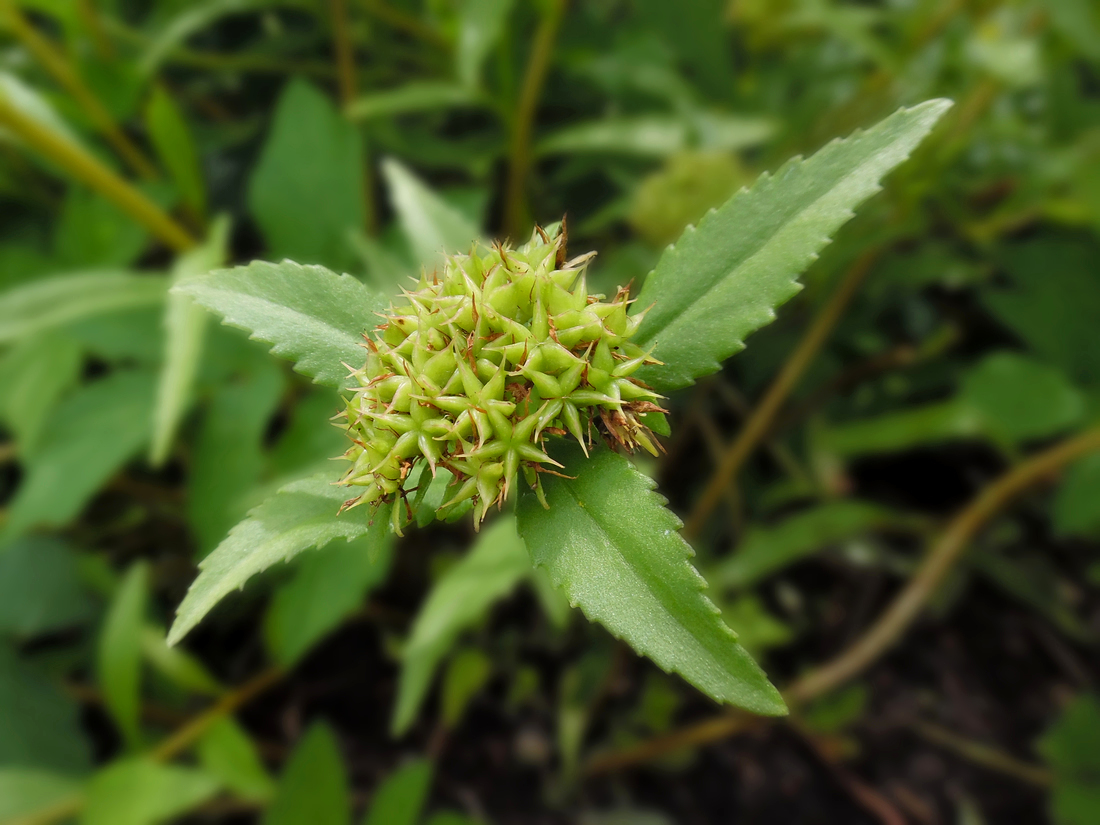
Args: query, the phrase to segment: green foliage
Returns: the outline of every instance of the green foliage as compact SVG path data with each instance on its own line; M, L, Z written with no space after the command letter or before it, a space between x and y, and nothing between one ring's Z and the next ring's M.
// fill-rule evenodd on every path
M660 389L670 390L690 385L694 380L717 370L721 361L744 348L743 337L775 318L774 308L798 292L796 277L811 263L834 232L853 215L852 210L880 189L879 180L905 159L951 105L948 101L937 100L899 111L871 129L831 143L808 160L794 159L771 176L762 176L750 189L737 194L724 206L704 218L697 229L689 228L677 243L665 252L654 271L648 276L638 297L638 306L647 312L638 336L639 343L653 345L655 357L667 366L648 368L645 377Z
M98 773L88 785L86 806L80 821L82 825L152 825L169 820L213 796L218 788L217 781L204 773L194 769L162 765L140 758L116 762Z
M318 722L312 725L297 745L288 762L281 777L274 797L263 818L264 825L346 825L350 822L347 778L334 734L326 724Z
M13 647L7 641L0 641L0 770L17 769L43 769L69 775L84 773L89 768L90 756L88 745L80 731L77 705L44 675L20 659Z
M17 541L0 553L0 634L22 640L47 633L62 631L80 624L91 616L93 605L79 579L78 558L71 548L60 540L44 537L28 537Z
M720 563L711 572L710 579L717 586L744 589L823 549L873 530L898 523L898 516L886 508L855 500L840 500L823 504L790 517L774 526L752 528L742 540L731 556Z
M343 364L358 365L363 359L362 335L373 314L385 310L384 300L349 275L339 276L319 266L301 266L288 260L278 264L255 262L248 266L218 271L179 284L174 288L222 316L227 324L251 331L253 337L271 344L274 355L295 360L296 369L323 384L338 387L346 382L350 370Z
M99 641L97 665L99 680L103 688L105 703L116 723L131 747L140 746L141 674L141 645L147 602L149 570L145 563L136 563L130 569L119 586L106 615Z
M345 497L342 490L332 485L331 478L317 476L289 484L251 512L247 518L231 530L229 536L200 563L201 570L179 607L168 638L170 644L176 643L208 613L225 595L240 587L251 577L279 561L285 561L310 548L321 547L336 538L353 539L366 534L369 529L369 513L361 510L337 517L338 507Z
M11 503L7 520L0 534L0 547L36 526L64 524L74 517L111 476L145 444L149 431L149 411L153 394L153 377L141 371L124 372L120 371L90 384L71 395L67 402L53 412L45 428L46 433L67 432L68 438L51 440L31 457L26 468L27 475ZM81 427L70 428L70 408L81 410Z
M403 649L397 703L391 728L398 734L407 731L427 693L436 668L461 633L481 618L492 604L509 593L530 569L523 544L516 534L515 522L510 518L500 518L484 531L468 554L445 573L433 587L418 613Z
M416 825L420 818L431 784L433 771L431 762L424 759L417 759L409 762L390 775L377 789L371 801L367 815L363 821L363 825Z
M20 453L25 456L31 456L40 444L50 414L64 394L77 382L82 364L81 349L75 340L63 333L56 332L29 336L12 348L0 364L0 383L5 388L0 404L0 417L14 434Z
M268 138L250 180L248 192L249 207L266 238L273 259L289 258L304 263L342 267L348 258L347 232L364 224L366 214L363 199L363 172L358 133L337 112L327 96L305 81L297 79L287 85L278 102Z
M266 802L274 795L275 784L260 760L254 744L245 731L230 718L223 718L211 725L199 741L197 750L199 762L205 772L234 793L248 800Z
M392 557L392 537L385 521L379 519L364 536L320 553L308 555L300 560L293 578L277 590L265 617L265 637L275 660L285 667L291 667L317 642L361 606L366 595L383 582L389 571Z
M1053 504L1053 513L1054 524L1060 535L1096 535L1100 530L1100 510L1095 503L1100 500L1100 456L1092 455L1082 459L1071 466L1061 484Z
M1051 803L1052 817L1060 825L1085 825L1095 820L1100 811L1100 752L1096 747L1100 731L1100 703L1094 695L1084 694L1075 699L1065 710L1061 717L1039 742L1038 749L1055 773L1055 781Z
M79 782L69 777L45 771L29 769L8 769L0 768L0 821L7 822L73 798L79 791L81 786Z
M199 156L190 128L180 108L169 92L161 85L156 85L145 108L145 123L151 140L161 162L167 169L179 193L181 201L197 216L205 215L207 196ZM223 262L219 260L211 264L210 268Z
M199 371L208 318L208 314L185 293L170 293L167 299L164 318L165 334L164 361L159 382L154 413L150 461L155 465L162 464L167 457L175 433L190 404L193 387ZM228 221L222 220L215 224L205 244L179 258L174 267L172 282L177 284L197 275L201 275L224 263L229 229Z
M693 551L678 534L679 523L653 491L654 483L614 452L602 449L586 460L578 448L560 451L568 474L576 478L553 477L544 483L549 509L544 509L533 495L523 495L518 508L518 526L535 564L546 569L553 581L590 620L597 621L666 670L676 672L714 698L767 715L781 715L787 711L782 699L750 656L736 642L736 634L727 627L702 591L705 583L689 561Z
M106 313L161 304L164 299L165 282L160 279L119 272L91 272L43 279L6 291L0 304L0 344L7 344L43 331L56 329L82 319Z

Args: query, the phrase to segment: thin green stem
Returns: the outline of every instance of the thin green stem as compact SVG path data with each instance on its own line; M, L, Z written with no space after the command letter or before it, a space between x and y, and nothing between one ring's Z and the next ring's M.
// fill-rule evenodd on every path
M1018 760L989 745L964 738L945 728L928 722L919 721L912 723L912 728L921 738L938 745L973 763L1012 777L1037 787L1046 788L1053 784L1053 775L1045 768Z
M552 56L554 46L565 11L565 0L550 0L547 10L543 14L533 38L530 54L512 126L508 173L505 194L503 235L515 238L525 227L528 221L528 212L525 193L531 158L531 144L534 120Z
M39 122L11 104L4 95L0 95L0 122L31 148L59 166L72 176L99 192L176 251L184 251L196 245L197 241L189 232L152 201L79 145Z
M136 145L126 136L110 113L62 53L29 22L11 0L0 0L0 14L20 40L41 64L74 99L85 112L98 130L136 174L146 179L156 179L160 176L156 167Z

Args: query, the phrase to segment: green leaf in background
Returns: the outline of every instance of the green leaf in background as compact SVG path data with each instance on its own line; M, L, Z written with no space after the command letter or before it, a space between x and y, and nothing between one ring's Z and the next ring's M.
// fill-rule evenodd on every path
M34 88L26 84L19 76L3 70L0 74L0 96L5 102L45 127L50 131L70 144L82 145L78 135L61 116L47 98L42 95Z
M403 652L396 707L392 724L393 733L400 735L412 724L427 693L437 666L461 633L481 618L491 605L508 594L529 571L530 562L516 531L515 521L509 517L502 517L482 532L470 552L442 575L432 588L418 612Z
M608 450L598 450L589 460L572 444L561 452L566 474L576 478L543 477L549 509L544 509L533 494L523 493L518 508L518 527L535 564L547 569L553 581L588 618L601 624L665 670L678 673L709 696L768 716L787 712L782 699L755 662L736 641L736 635L722 621L713 603L701 592L706 584L690 562L693 552L679 534L680 523L654 491L654 482L636 470L626 459Z
M97 673L105 704L129 745L134 748L140 745L141 677L141 647L149 587L149 570L146 562L137 562L131 566L116 592L106 615L98 641Z
M82 783L70 777L46 771L27 769L0 769L0 822L6 823L50 808L55 805L79 795Z
M177 687L185 691L196 694L216 697L224 694L225 689L210 673L201 661L178 647L167 646L165 630L159 625L148 623L141 630L141 651L143 657L155 671Z
M344 429L331 420L342 406L340 397L328 388L316 386L295 404L288 425L268 455L270 470L276 476L292 474L300 477L309 473L306 469L322 461L327 462L347 448L349 442Z
M1096 274L1095 262L1100 249L1095 241L1047 237L1011 245L1004 250L1003 263L1012 281L1008 288L991 287L980 293L984 304L997 318L1021 338L1036 353L1067 371L1076 380L1093 385L1100 383L1100 349L1096 345L1096 318L1100 317L1100 278Z
M345 115L352 120L368 120L376 118L442 109L483 105L479 97L466 88L450 82L428 81L412 81L396 88L370 92L358 98L346 107Z
M33 456L26 469L26 474L10 505L7 521L0 536L0 547L38 525L63 525L77 515L88 501L114 473L139 451L147 439L154 383L148 373L119 371L76 391L52 415L44 431L66 434L64 438L52 440ZM80 410L80 427L72 427L73 410Z
M165 334L164 357L153 415L153 433L150 451L150 462L155 466L161 465L166 459L177 429L190 404L193 387L199 369L208 318L206 311L195 303L188 294L173 291L167 297L164 320ZM204 274L225 262L229 228L228 219L219 219L212 226L205 243L179 257L173 267L172 282L177 284L195 276Z
M263 825L348 825L350 821L350 805L346 774L334 734L326 724L318 722L311 726L293 752L280 779L275 796L263 819Z
M225 595L242 586L251 577L279 561L285 561L312 547L319 548L336 538L353 539L368 533L369 512L367 508L357 508L337 516L340 505L349 497L346 489L332 485L332 476L319 476L290 483L250 513L248 517L231 530L228 537L199 564L201 570L178 609L176 618L169 633L168 644L175 644L211 610Z
M252 738L231 718L222 718L210 726L198 744L197 751L200 764L206 772L235 794L247 800L265 802L274 795L275 783L264 767Z
M62 269L124 267L130 265L142 251L149 239L146 230L118 207L101 195L78 185L71 185L54 232L54 253Z
M52 332L26 338L13 347L0 362L0 386L4 387L0 399L0 417L14 434L20 455L30 457L39 445L51 412L62 397L77 382L83 362L80 347L72 337L60 332Z
M270 603L264 624L265 637L275 660L285 668L290 668L319 641L362 605L365 595L383 582L390 569L393 540L386 519L378 518L365 536L302 558L292 579L278 589Z
M375 792L362 825L416 825L419 821L431 785L433 770L431 761L425 759L416 759L404 765L384 780Z
M485 685L492 674L492 663L487 654L476 648L465 648L454 654L449 662L443 677L440 692L440 715L444 725L453 730L461 720L471 700Z
M1073 463L1062 480L1054 501L1052 515L1055 529L1060 536L1096 536L1100 530L1100 455L1090 455Z
M0 554L0 635L9 635L21 640L48 633L67 629L90 619L94 606L79 577L76 554L64 543L56 539L43 537L26 537L16 542Z
M444 253L467 252L479 235L479 230L459 211L430 189L410 171L395 159L386 157L381 167L402 229L419 264L430 271L441 263Z
M191 768L163 765L143 759L133 759L116 762L96 774L88 786L86 804L80 821L82 825L152 825L170 820L211 798L219 790L217 781L205 773Z
M163 279L120 272L89 272L42 279L0 293L0 344L5 344L43 331L57 328L91 316L128 309L160 305L163 301L167 284Z
M386 310L385 300L350 275L338 275L320 266L303 266L287 260L279 264L255 262L247 266L217 271L179 284L173 289L191 296L199 303L222 316L227 324L250 331L252 337L273 345L271 351L278 356L295 361L296 370L312 377L319 383L339 388L345 384L349 372L344 363L358 369L366 359L362 336L381 322L376 313ZM0 315L0 336L3 329Z
M145 110L145 123L147 132L159 159L164 168L168 170L184 204L198 217L204 216L206 211L206 191L199 156L190 129L178 105L163 85L158 84L154 86Z
M0 768L46 769L68 774L83 774L90 766L89 746L80 727L78 706L70 698L20 659L10 644L0 640Z
M792 159L773 175L762 175L751 189L741 191L723 206L704 217L697 228L688 228L678 242L667 250L644 283L636 305L647 313L636 338L638 345L654 347L653 355L666 366L646 368L639 377L663 391L680 388L717 369L722 361L744 348L743 337L774 319L774 308L794 295L800 287L795 279L816 257L831 235L853 215L853 210L880 189L880 179L907 158L951 104L944 100L932 100L909 109L902 109L870 129L831 143L807 160Z
M200 555L205 556L224 538L228 530L246 514L248 507L245 496L258 481L264 464L262 447L268 424L277 405L284 385L283 377L275 362L259 356L246 365L250 370L218 387L202 420L193 452L188 505L189 520L197 535Z
M1055 781L1051 796L1051 809L1054 821L1060 825L1093 825L1100 814L1100 749L1095 745L1100 739L1100 702L1094 694L1083 694L1068 705L1059 720L1051 727L1038 744L1038 749L1055 773Z
M514 4L514 0L470 0L460 6L457 46L455 53L457 77L466 88L477 88L480 84L482 67L487 57L501 37Z
M961 397L980 414L991 434L1010 443L1057 434L1079 421L1085 412L1085 401L1080 392L1070 385L1063 373L1022 355L1010 352L1000 352L988 356L966 375L961 390Z
M682 115L652 115L619 116L572 124L561 128L541 139L535 147L536 155L593 153L658 158L666 157L698 147L713 152L734 152L758 145L769 139L775 132L775 122L763 117L716 114L689 118Z
M1085 399L1061 372L1025 356L1011 352L994 352L963 375L961 390L955 397L945 401L915 406L865 419L842 423L822 431L817 437L820 448L848 457L909 449L932 443L985 436L1003 445L1012 446L1019 442L1055 435L1079 421L1085 412Z
M355 128L335 108L328 97L305 81L297 77L289 82L278 100L270 132L248 186L248 205L267 241L270 257L338 267L344 266L351 254L346 241L348 229L365 225L364 176L360 138Z
M822 504L789 517L775 526L752 526L731 555L713 567L708 578L715 587L744 589L821 550L873 530L899 523L899 516L891 510L869 503L852 500L840 500Z

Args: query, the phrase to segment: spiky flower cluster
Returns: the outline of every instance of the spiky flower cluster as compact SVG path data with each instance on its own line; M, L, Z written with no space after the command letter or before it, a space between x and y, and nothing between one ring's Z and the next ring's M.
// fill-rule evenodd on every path
M344 456L353 464L340 483L363 489L343 506L390 503L395 528L410 517L407 480L418 462L425 460L433 477L441 467L454 476L440 509L473 505L478 525L492 504L500 505L514 487L519 471L545 504L539 475L561 466L545 452L545 437L571 435L587 453L595 431L613 446L642 447L656 455L655 443L640 417L660 411L657 394L630 376L644 363L657 363L629 340L642 320L628 314L627 290L621 288L609 303L586 291L585 269L592 253L566 262L564 232L538 230L527 245L512 250L500 245L446 258L442 274L422 275L415 291L405 291L371 335L365 335L368 357L364 367L352 373L357 384L346 406L347 432L353 444Z

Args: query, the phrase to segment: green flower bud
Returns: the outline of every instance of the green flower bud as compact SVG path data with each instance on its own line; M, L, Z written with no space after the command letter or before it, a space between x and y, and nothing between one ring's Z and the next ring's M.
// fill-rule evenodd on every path
M515 489L520 472L545 503L539 475L560 466L547 454L544 441L556 437L574 437L587 453L595 434L612 446L632 450L639 446L656 455L659 445L640 417L660 410L658 394L630 376L642 365L658 363L631 341L641 316L628 314L628 290L620 289L609 303L586 292L585 271L592 254L566 262L564 232L536 230L529 243L519 248L476 248L468 255L448 256L440 274L422 274L416 288L391 305L384 322L365 337L366 365L353 373L355 386L343 415L352 445L344 456L351 464L341 483L358 489L343 507L391 504L388 515L397 531L413 516L406 498L413 477L426 486L428 475L413 470L424 461L433 478L442 467L454 478L443 499L443 511L457 512L460 505L474 508L476 526Z

